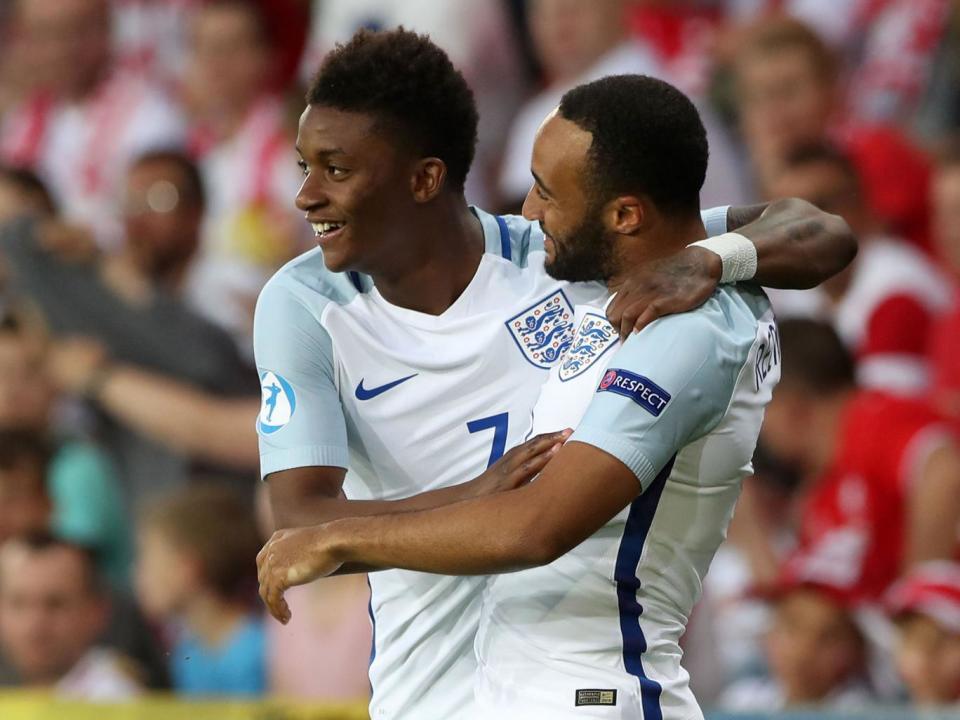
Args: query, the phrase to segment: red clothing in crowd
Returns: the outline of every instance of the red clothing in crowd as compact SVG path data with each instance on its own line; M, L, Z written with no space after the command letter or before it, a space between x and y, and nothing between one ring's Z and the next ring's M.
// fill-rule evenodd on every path
M950 436L941 418L921 402L861 390L853 397L844 413L835 459L830 468L811 487L802 512L799 545L791 573L809 581L837 588L853 601L877 599L899 575L904 553L907 498L911 487L929 454Z

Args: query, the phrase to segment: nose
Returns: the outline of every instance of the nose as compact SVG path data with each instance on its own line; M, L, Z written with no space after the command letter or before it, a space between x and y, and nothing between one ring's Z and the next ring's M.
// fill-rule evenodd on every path
M327 198L318 181L313 180L312 172L305 177L297 194L295 203L298 209L304 212L308 212L312 209L323 206L327 203Z
M521 214L525 219L542 221L543 217L542 207L543 203L535 192L535 188L532 184L523 203Z

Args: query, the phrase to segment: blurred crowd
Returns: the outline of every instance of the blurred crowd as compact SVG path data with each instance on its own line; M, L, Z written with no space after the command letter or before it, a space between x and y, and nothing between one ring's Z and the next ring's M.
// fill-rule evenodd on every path
M529 188L533 133L567 88L604 75L641 72L671 81L696 101L708 131L711 156L702 205L744 204L796 195L846 219L861 241L851 268L816 290L770 292L780 321L783 379L768 411L755 466L685 637L685 661L702 704L735 711L810 705L841 709L880 703L960 704L960 2L942 0L11 0L0 9L0 685L50 688L76 698L118 699L161 688L185 695L275 695L337 700L364 698L370 642L366 583L360 575L333 578L291 592L292 627L267 621L256 600L255 554L273 526L259 475L254 418L261 404L251 348L252 315L258 291L278 266L311 246L311 233L292 205L300 180L294 143L304 84L326 51L361 27L416 29L444 47L473 87L481 117L478 153L467 184L467 200L490 210L516 212Z

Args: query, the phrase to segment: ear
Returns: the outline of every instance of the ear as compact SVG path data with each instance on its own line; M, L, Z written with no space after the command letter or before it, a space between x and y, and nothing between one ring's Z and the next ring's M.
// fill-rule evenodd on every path
M626 235L633 235L642 229L647 219L647 211L642 199L636 196L619 196L610 202L605 213L608 229L616 233Z
M446 175L446 164L438 158L431 157L418 160L411 178L411 192L416 203L427 203L437 196L443 188Z

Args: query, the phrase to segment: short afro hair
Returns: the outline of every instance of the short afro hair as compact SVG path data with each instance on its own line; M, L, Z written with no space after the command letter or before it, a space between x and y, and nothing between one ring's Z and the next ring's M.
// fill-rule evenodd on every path
M373 115L414 152L423 157L437 157L446 164L447 180L453 190L461 191L473 160L477 138L478 115L473 94L462 74L455 68L446 53L425 36L400 28L387 31L359 30L347 44L339 44L327 55L309 87L305 100L308 104Z
M638 192L650 198L661 212L674 216L695 212L699 206L699 194L705 178L708 158L708 148L705 129L694 105L682 92L666 82L643 75L610 76L576 87L565 94L560 102L559 115L592 134L592 143L588 155L590 188L598 201L605 201L620 193Z

